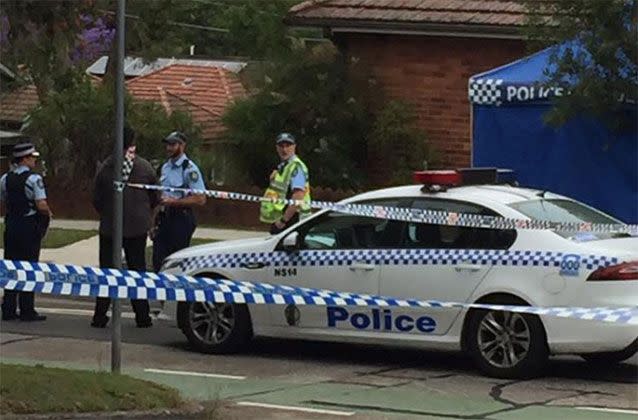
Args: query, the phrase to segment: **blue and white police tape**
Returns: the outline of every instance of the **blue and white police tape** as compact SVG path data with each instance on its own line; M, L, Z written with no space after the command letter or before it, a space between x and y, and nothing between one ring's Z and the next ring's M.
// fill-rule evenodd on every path
M205 195L212 198L253 202L273 202L299 206L308 205L314 209L326 209L338 212L362 216L411 222L481 228L504 229L514 229L553 230L569 232L626 233L638 236L638 224L601 224L572 222L568 223L563 223L539 220L528 220L508 218L467 213L461 213L422 209L357 204L353 203L339 203L320 201L313 201L306 203L298 200L286 199L276 199L235 192L229 192L214 190L205 190L178 188L134 183L123 184L115 182L115 187L120 189L126 186L133 188L162 191L179 192L188 194Z
M96 297L107 297L121 299L148 299L152 300L249 304L285 304L327 306L352 306L385 307L482 309L503 311L624 324L638 325L638 307L598 307L594 308L572 307L537 307L489 304L474 304L428 300L405 299L344 292L221 279L219 280L202 277L180 276L110 269L104 270L89 267L5 260L0 260L0 289L73 296Z

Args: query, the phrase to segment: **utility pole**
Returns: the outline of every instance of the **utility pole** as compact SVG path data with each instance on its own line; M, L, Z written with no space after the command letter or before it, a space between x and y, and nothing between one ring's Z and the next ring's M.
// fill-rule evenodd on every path
M120 183L122 182L124 114L124 62L125 40L125 14L126 0L117 0L116 27L116 68L115 91L115 121L113 159L114 163L114 181ZM117 270L122 268L123 208L123 188L114 188L113 227L113 265ZM118 298L114 298L112 304L112 326L111 349L111 373L121 373L121 303Z

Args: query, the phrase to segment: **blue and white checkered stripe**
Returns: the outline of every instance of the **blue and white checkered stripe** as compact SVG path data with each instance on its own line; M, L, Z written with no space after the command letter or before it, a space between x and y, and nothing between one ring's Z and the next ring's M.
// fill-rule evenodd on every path
M348 204L318 201L309 202L310 208L319 209L326 209L338 212L361 216L411 222L481 228L506 229L530 229L545 230L549 229L572 232L630 233L638 236L638 225L575 223L559 223L546 221L514 219L491 216L420 209L380 206L356 204ZM214 198L254 202L278 202L293 205L307 205L307 203L295 200L285 199L275 199L240 193L209 190L186 189L153 185L128 183L124 185L133 188L179 192L187 194L199 194ZM125 184L118 183L115 187L120 187Z
M468 92L470 103L484 105L494 105L498 106L502 104L503 96L502 91L503 79L470 79Z
M464 263L493 266L550 267L560 267L562 260L568 255L563 252L520 250L438 249L373 249L371 250L335 250L326 251L310 250L291 253L280 251L219 254L190 257L179 261L179 267L184 271L189 272L203 268L217 267L224 268L236 268L248 263L260 262L266 266L278 267L333 266L349 265L356 261L369 264L386 265L453 265ZM584 269L593 270L620 263L618 258L595 255L580 255L580 266Z
M282 304L336 306L408 307L413 308L474 308L534 314L566 318L585 319L625 324L638 324L638 307L604 308L553 308L448 302L396 298L325 290L227 280L137 272L126 270L99 270L95 268L41 263L33 264L18 261L0 260L0 287L9 290L87 297L94 296L124 299L146 299L155 300L252 304Z

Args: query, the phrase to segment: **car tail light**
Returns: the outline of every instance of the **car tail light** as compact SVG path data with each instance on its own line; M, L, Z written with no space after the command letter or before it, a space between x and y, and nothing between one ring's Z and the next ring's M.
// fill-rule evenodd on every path
M632 261L602 268L600 268L591 273L587 280L588 281L608 281L631 280L638 280L638 261Z

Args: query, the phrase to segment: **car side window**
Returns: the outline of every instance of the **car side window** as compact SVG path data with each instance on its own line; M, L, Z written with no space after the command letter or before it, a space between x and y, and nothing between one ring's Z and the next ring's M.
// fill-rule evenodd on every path
M409 248L458 249L509 249L516 239L516 231L512 229L492 229L419 223L408 223L406 241ZM416 209L422 209L492 216L499 216L496 212L476 204L450 200L426 198L416 198L411 206Z
M332 249L352 249L395 248L400 247L403 242L406 225L405 222L346 214L335 212L330 212L317 219L317 221L300 229L301 243L301 248L314 250L321 249L327 250ZM408 207L408 201L400 202L396 200L377 200L357 203L385 206L399 206Z

